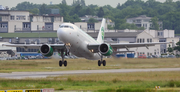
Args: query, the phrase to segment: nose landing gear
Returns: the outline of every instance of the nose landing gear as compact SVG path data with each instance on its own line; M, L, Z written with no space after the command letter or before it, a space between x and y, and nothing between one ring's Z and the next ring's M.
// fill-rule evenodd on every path
M65 55L68 56L70 51L71 44L70 43L66 43L65 46L66 49L61 49L60 51L58 51L61 54L62 60L59 61L59 66L61 67L64 64L65 67L67 66L67 61L66 60L64 60ZM64 53L65 52L65 54ZM64 51L65 50L65 51Z
M60 53L62 58L63 59L59 61L59 66L61 67L64 63L65 68L67 66L67 62L68 61L64 60L65 55L64 54L64 50L61 50Z

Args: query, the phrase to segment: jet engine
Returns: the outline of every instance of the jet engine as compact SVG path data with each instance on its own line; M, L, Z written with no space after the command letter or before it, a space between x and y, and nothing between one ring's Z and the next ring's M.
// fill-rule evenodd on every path
M99 46L99 50L101 54L105 56L109 56L112 55L113 51L112 47L108 44L107 43L103 43Z
M53 55L53 49L50 45L44 44L40 47L40 51L43 56L49 57Z

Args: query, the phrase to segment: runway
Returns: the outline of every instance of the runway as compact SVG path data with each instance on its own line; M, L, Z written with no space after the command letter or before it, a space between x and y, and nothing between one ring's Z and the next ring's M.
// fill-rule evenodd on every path
M152 69L116 69L100 70L77 70L67 71L63 71L47 72L20 72L4 73L0 73L0 78L18 79L29 78L46 78L48 76L59 76L66 75L81 74L86 74L101 73L122 73L137 72L144 72L159 71L180 71L180 68L156 68Z

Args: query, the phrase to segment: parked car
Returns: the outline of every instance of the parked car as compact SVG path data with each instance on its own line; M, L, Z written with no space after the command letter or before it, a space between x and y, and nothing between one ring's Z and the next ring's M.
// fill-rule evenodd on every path
M139 58L146 58L146 55L144 54L142 54L137 57Z
M151 56L147 56L147 58L154 58Z
M161 58L168 58L168 56L166 55L161 55Z
M152 55L153 58L158 58L158 56L156 55Z
M176 58L175 55L168 55L168 58Z

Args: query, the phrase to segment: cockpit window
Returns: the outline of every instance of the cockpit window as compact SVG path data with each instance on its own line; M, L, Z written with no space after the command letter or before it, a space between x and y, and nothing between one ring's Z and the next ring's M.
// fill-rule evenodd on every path
M71 29L75 29L71 26L70 27Z
M65 25L64 28L69 28L69 26Z
M63 26L60 26L60 28L68 28L75 29L71 26L65 25L61 25Z

